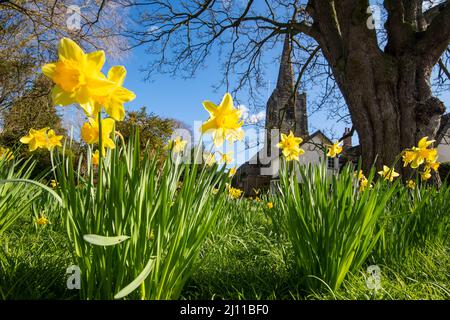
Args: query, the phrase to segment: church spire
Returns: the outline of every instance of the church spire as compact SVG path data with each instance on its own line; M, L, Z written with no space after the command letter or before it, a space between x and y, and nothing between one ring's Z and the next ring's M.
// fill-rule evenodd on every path
M294 75L291 56L292 56L292 51L289 34L286 34L281 59L280 66L277 83L277 88L285 90L292 92L294 85Z

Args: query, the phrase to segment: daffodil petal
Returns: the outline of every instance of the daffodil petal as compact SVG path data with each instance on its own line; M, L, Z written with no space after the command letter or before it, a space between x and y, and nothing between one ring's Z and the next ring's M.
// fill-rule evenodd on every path
M127 71L126 70L123 66L113 66L108 72L107 76L108 80L109 80L115 83L119 86L122 86L126 76Z
M83 61L85 55L83 50L72 40L68 38L63 38L60 42L58 48L58 54L60 59L63 60L65 59L70 60L79 61Z

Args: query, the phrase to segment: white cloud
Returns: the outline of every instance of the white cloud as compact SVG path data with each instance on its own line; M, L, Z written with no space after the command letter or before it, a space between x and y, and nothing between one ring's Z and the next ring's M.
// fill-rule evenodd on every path
M247 119L247 123L250 124L255 124L259 122L264 121L265 119L266 114L265 111L262 111L256 114L249 115Z
M265 120L266 113L264 112L266 111L262 111L255 114L250 114L250 112L249 108L242 104L237 106L237 109L242 110L242 119L248 124L252 125Z
M249 109L244 105L242 104L237 106L237 109L242 110L242 119L245 120L248 118L249 114Z

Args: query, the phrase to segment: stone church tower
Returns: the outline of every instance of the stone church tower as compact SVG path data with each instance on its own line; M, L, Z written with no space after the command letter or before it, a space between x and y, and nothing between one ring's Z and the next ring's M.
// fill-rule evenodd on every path
M280 129L280 133L288 134L291 130L295 136L304 138L309 135L308 130L306 103L306 93L299 94L295 89L294 73L292 63L292 53L289 36L286 36L283 48L278 76L277 84L268 101L266 107L266 122L265 127L267 131L265 144L270 147L270 129Z
M254 195L254 190L263 189L269 189L272 175L263 174L262 170L270 166L271 158L275 156L274 152L282 152L274 145L280 141L278 135L271 136L271 129L279 129L280 132L288 134L291 130L296 137L301 137L305 139L309 136L308 129L306 105L306 93L299 94L295 89L295 82L291 56L292 52L288 35L284 43L278 76L277 84L266 105L265 142L265 146L251 159L239 167L232 181L232 185L243 190L246 195ZM271 142L272 138L277 140L272 147Z

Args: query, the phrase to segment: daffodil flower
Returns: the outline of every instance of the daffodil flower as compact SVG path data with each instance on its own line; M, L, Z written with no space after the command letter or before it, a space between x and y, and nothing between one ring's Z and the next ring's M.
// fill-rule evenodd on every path
M228 172L228 177L230 177L230 178L234 176L235 175L237 171L236 167L232 167L234 168L230 168Z
M58 184L56 180L52 179L50 182L50 186L54 189L57 188Z
M431 177L431 172L430 168L426 168L422 173L421 171L421 177L422 181L426 181L430 179Z
M216 159L214 154L212 153L204 153L203 155L203 159L205 163L208 167L212 167L216 162Z
M88 122L83 125L81 129L81 136L84 141L88 144L98 144L100 135L99 132L99 122L93 118L89 118ZM101 120L102 140L102 154L105 155L105 148L114 149L115 147L114 141L110 137L113 132L114 128L114 120L110 118L106 118Z
M182 139L180 136L179 136L174 139L175 140L170 140L168 144L163 148L166 150L171 150L175 153L179 153L183 152L187 144L187 141Z
M234 199L240 198L243 192L242 190L229 186L228 188L229 196Z
M62 147L61 141L63 137L62 135L56 135L55 131L52 129L50 129L47 134L47 149L50 150L51 150L56 147Z
M290 131L289 135L287 135L283 133L281 135L281 142L277 144L278 148L282 149L282 152L288 162L294 160L299 161L299 156L303 154L304 154L304 150L299 147L303 140L299 137L295 137L292 131Z
M206 122L201 125L201 133L212 133L214 143L216 147L222 146L225 140L232 142L238 140L242 140L245 134L242 128L243 123L240 119L242 115L242 111L233 107L233 100L230 94L226 93L219 106L216 105L210 101L204 101L203 104L204 108L210 113L210 117Z
M42 148L47 147L47 132L49 128L47 127L39 130L31 129L30 128L28 136L21 137L20 142L24 144L28 144L30 152L34 151L39 148Z
M337 141L333 144L328 146L328 149L327 156L333 158L340 154L341 153L343 148L342 149L342 145L341 147L342 142L338 141Z
M136 96L133 92L123 87L123 84L127 73L125 67L121 66L113 66L108 72L107 79L114 83L114 87L109 94L102 96L94 96L88 103L80 105L89 117L97 114L103 106L107 114L116 121L122 121L125 116L124 103L134 100Z
M393 167L392 169L387 166L383 165L383 170L378 172L379 175L383 177L384 177L385 180L389 180L391 183L393 180L393 179L399 176L399 173L395 172Z
M231 151L227 153L223 153L219 152L220 156L220 162L222 163L229 164L233 162L233 156L232 158L233 152L232 153Z
M408 180L406 184L407 188L411 189L415 189L416 185L415 181L410 179L411 180Z
M42 72L56 84L52 91L53 102L57 105L65 106L75 103L82 105L93 103L93 97L98 96L107 96L118 86L112 81L107 79L101 72L105 59L104 51L97 51L86 54L73 40L64 37L59 43L58 50L59 61L47 64L42 67Z
M92 155L92 163L94 166L98 166L99 164L100 157L99 150L96 150Z
M43 215L40 216L40 217L35 220L38 225L47 225L49 222L49 220Z

